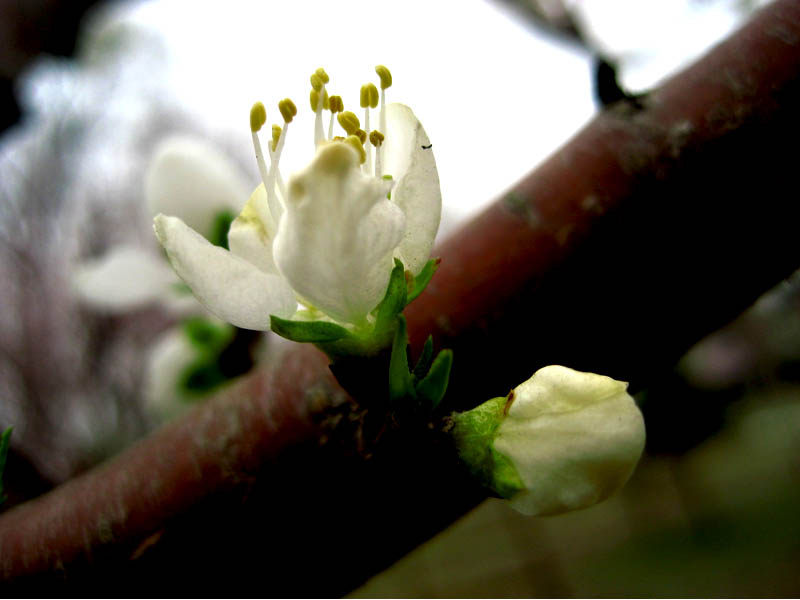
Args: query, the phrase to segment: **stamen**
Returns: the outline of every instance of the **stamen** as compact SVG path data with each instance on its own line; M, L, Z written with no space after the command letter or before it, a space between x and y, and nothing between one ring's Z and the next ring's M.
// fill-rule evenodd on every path
M382 168L382 163L381 146L385 138L385 137L379 130L373 130L369 135L370 144L375 147L375 152L374 175L377 176L381 176Z
M381 132L377 130L373 130L369 135L369 140L371 144L377 148L381 146L385 138L385 137Z
M350 111L343 111L336 116L339 123L348 135L353 135L360 127L360 123L355 114Z
M372 107L373 108L377 107L379 98L377 89L375 85L371 83L362 85L360 95L360 104L362 108Z
M329 82L329 77L323 68L319 67L310 77L312 89L310 97L312 110L316 113L314 137L315 146L317 146L325 139L322 122L322 109L328 107L328 96L325 90L325 84ZM319 101L321 96L322 102Z
M312 111L317 112L320 93L316 90L312 89L310 92L310 103ZM329 109L329 97L327 91L323 89L322 93L323 97L323 109Z
M325 70L321 67L317 69L316 68L315 75L316 75L322 80L323 84L327 84L330 80L328 75Z
M272 142L271 149L273 153L277 150L277 146L282 130L283 129L279 126L273 123L272 128Z
M282 132L282 128L274 123L272 127L271 159L277 166L277 162L274 158L274 154L277 152L278 144L280 140ZM275 175L278 187L281 193L282 198L287 198L286 193L286 189L280 170L275 166L276 171Z
M341 96L329 96L326 85L331 80L323 68L316 69L310 77L311 89L309 100L312 111L316 112L315 135L315 145L319 144L327 139L348 144L358 153L362 171L367 173L374 168L373 175L386 178L382 172L382 155L381 148L384 142L386 129L385 90L392 85L392 74L384 65L377 65L375 70L380 79L380 95L375 84L369 83L362 86L360 92L360 105L364 110L364 130L358 118L353 112L345 111ZM283 127L272 124L271 138L267 146L270 164L268 169L258 133L266 123L266 109L261 102L254 103L250 113L250 125L258 167L267 195L268 206L263 206L260 210L269 210L273 220L277 223L285 209L286 189L279 167L280 160L288 132L289 125L297 114L297 108L290 98L285 98L277 104L284 121ZM380 103L380 130L370 130L370 109L376 109ZM330 110L331 114L326 139L321 122L322 110ZM348 136L333 136L334 116ZM372 152L373 145L375 149L375 160L373 165Z
M255 133L255 132L259 131L266 121L266 110L262 102L258 101L252 107L250 113L250 123L251 131Z
M329 96L329 106L330 111L334 113L343 111L343 102L341 97L337 95Z
M366 153L362 143L356 135L349 135L343 142L350 145L358 152L359 156L359 160L360 164L364 164L366 159Z
M378 65L374 68L379 77L381 81L381 89L386 89L392 85L392 77L391 73L388 68L383 65Z
M289 124L297 113L297 108L291 99L286 98L278 103L279 110L284 119L284 126L281 130L278 126L273 126L273 135L272 152L270 153L271 165L269 172L268 179L265 183L265 188L267 193L270 209L277 224L283 211L283 206L280 200L275 193L275 186L277 185L282 199L286 197L285 186L279 168L279 161L288 131ZM274 138L277 132L277 140Z
M365 110L365 117L364 121L365 125L365 130L369 131L370 126L369 115L369 109L377 107L378 101L378 92L376 86L371 83L362 85L360 92L360 106ZM372 165L371 146L367 145L366 149L367 159L367 165L369 169Z
M295 105L291 99L286 98L278 103L279 110L286 124L290 123L297 114L297 109Z
M250 113L250 124L253 143L255 154L260 175L265 186L267 185L268 178L268 172L264 158L264 154L259 139L258 132L266 121L266 110L262 102L256 102L252 107Z
M343 110L343 102L340 96L336 95L329 97L329 109L331 113L328 130L328 134L327 138L328 140L332 139L333 135L333 127L335 115L338 111L340 114Z
M385 90L392 85L392 75L388 68L383 65L377 65L375 69L381 81L380 113L379 126L381 131L386 132L385 96Z

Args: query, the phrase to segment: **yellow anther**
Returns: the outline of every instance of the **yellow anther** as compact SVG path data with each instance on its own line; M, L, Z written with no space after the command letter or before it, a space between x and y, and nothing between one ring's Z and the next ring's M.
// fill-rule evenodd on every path
M379 65L374 68L379 77L381 81L381 89L389 88L392 84L392 77L391 73L388 68L383 65Z
M337 95L329 96L329 109L332 113L343 112L343 102L341 97Z
M360 122L356 115L350 111L339 112L337 116L338 122L347 133L349 135L353 135L360 127Z
M278 142L282 131L281 127L273 123L272 128L272 145L271 147L273 152L275 152L277 147Z
M318 92L323 88L324 82L320 76L315 72L310 77L311 86L314 90Z
M278 105L280 111L283 118L286 123L290 123L295 115L297 114L297 110L295 105L291 99L287 98L280 101Z
M312 111L316 112L319 99L319 91L312 89L310 92L310 103ZM323 93L323 108L328 110L329 106L329 97L326 89Z
M381 132L377 130L373 130L369 135L369 140L372 145L376 147L381 146L385 138L385 137Z
M250 123L251 131L255 133L255 132L259 131L266 121L266 110L262 102L256 102L252 107L250 113Z
M377 107L379 99L378 91L375 85L371 83L362 86L360 92L360 106L363 108L369 107L373 108Z
M329 77L325 70L321 67L317 69L316 68L315 75L320 78L323 83L325 84L329 83Z
M356 135L350 135L343 141L351 146L358 152L360 159L359 161L362 165L366 160L366 153L362 143Z
M346 139L342 136L334 136L332 139L332 141L338 141L342 142Z
M353 135L356 135L363 145L366 141L368 136L366 132L362 129L358 129Z

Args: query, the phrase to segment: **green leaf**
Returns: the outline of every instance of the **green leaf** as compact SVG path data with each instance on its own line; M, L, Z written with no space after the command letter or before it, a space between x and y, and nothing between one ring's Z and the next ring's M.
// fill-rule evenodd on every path
M447 389L453 358L453 350L445 349L438 354L425 378L416 386L416 390L419 397L427 402L431 409L435 409L441 401L445 394Z
M400 314L407 304L406 298L407 290L404 265L400 260L395 259L395 266L392 271L386 293L380 304L379 304L373 336L379 340L391 334L396 325L395 320L398 314Z
M221 371L216 357L210 358L204 357L189 365L181 374L178 385L181 391L183 396L204 396L228 380L228 378Z
M271 314L270 318L272 331L285 338L296 342L309 343L323 343L339 340L349 335L348 330L341 326L334 323L322 321L296 321L283 319Z
M203 317L192 317L183 321L182 327L185 334L193 346L205 352L216 352L229 343L235 334L235 329L231 326L227 324L221 324L215 323Z
M432 335L429 335L425 343L421 354L414 368L413 373L417 379L423 379L429 368L433 355L433 342Z
M3 492L3 475L10 445L10 439L13 427L7 427L0 437L0 505L6 500L6 496Z
M413 279L413 285L409 291L406 304L410 304L414 300L421 294L430 282L440 263L440 259L436 258L428 261L418 275Z
M215 215L214 219L209 237L209 241L213 244L221 247L225 249L229 249L228 238L228 233L231 225L235 218L235 216L231 211L225 210Z
M409 371L407 350L408 342L407 327L405 318L401 314L398 318L398 324L393 341L389 369L389 388L390 400L395 401L408 397L416 397L412 376Z

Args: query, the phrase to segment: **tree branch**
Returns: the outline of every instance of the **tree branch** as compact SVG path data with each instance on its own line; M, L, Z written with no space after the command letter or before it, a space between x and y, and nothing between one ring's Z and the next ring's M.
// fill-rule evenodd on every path
M798 266L796 179L793 148L800 128L800 4L785 0L767 6L745 29L652 93L638 110L621 102L605 111L540 168L437 249L443 265L426 292L408 310L409 331L417 350L430 330L438 343L456 349L452 382L445 409L466 408L505 392L544 364L559 363L632 381L637 388L671 365L689 345L727 321ZM485 496L462 472L435 428L372 427L387 422L385 407L356 405L338 388L316 350L297 347L277 363L253 373L182 420L159 431L104 466L0 517L0 575L30 593L67 583L69 592L149 594L168 576L187 594L343 595L463 514Z

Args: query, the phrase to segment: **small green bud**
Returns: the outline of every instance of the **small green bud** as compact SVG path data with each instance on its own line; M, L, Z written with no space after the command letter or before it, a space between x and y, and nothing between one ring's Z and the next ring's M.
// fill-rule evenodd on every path
M560 366L549 366L539 370L527 381L515 388L507 397L492 399L470 411L454 415L453 438L460 457L474 475L501 497L510 499L513 507L528 515L552 515L586 507L605 499L624 484L631 474L644 448L645 434L642 415L630 395L626 393L627 384L604 376L576 371Z

